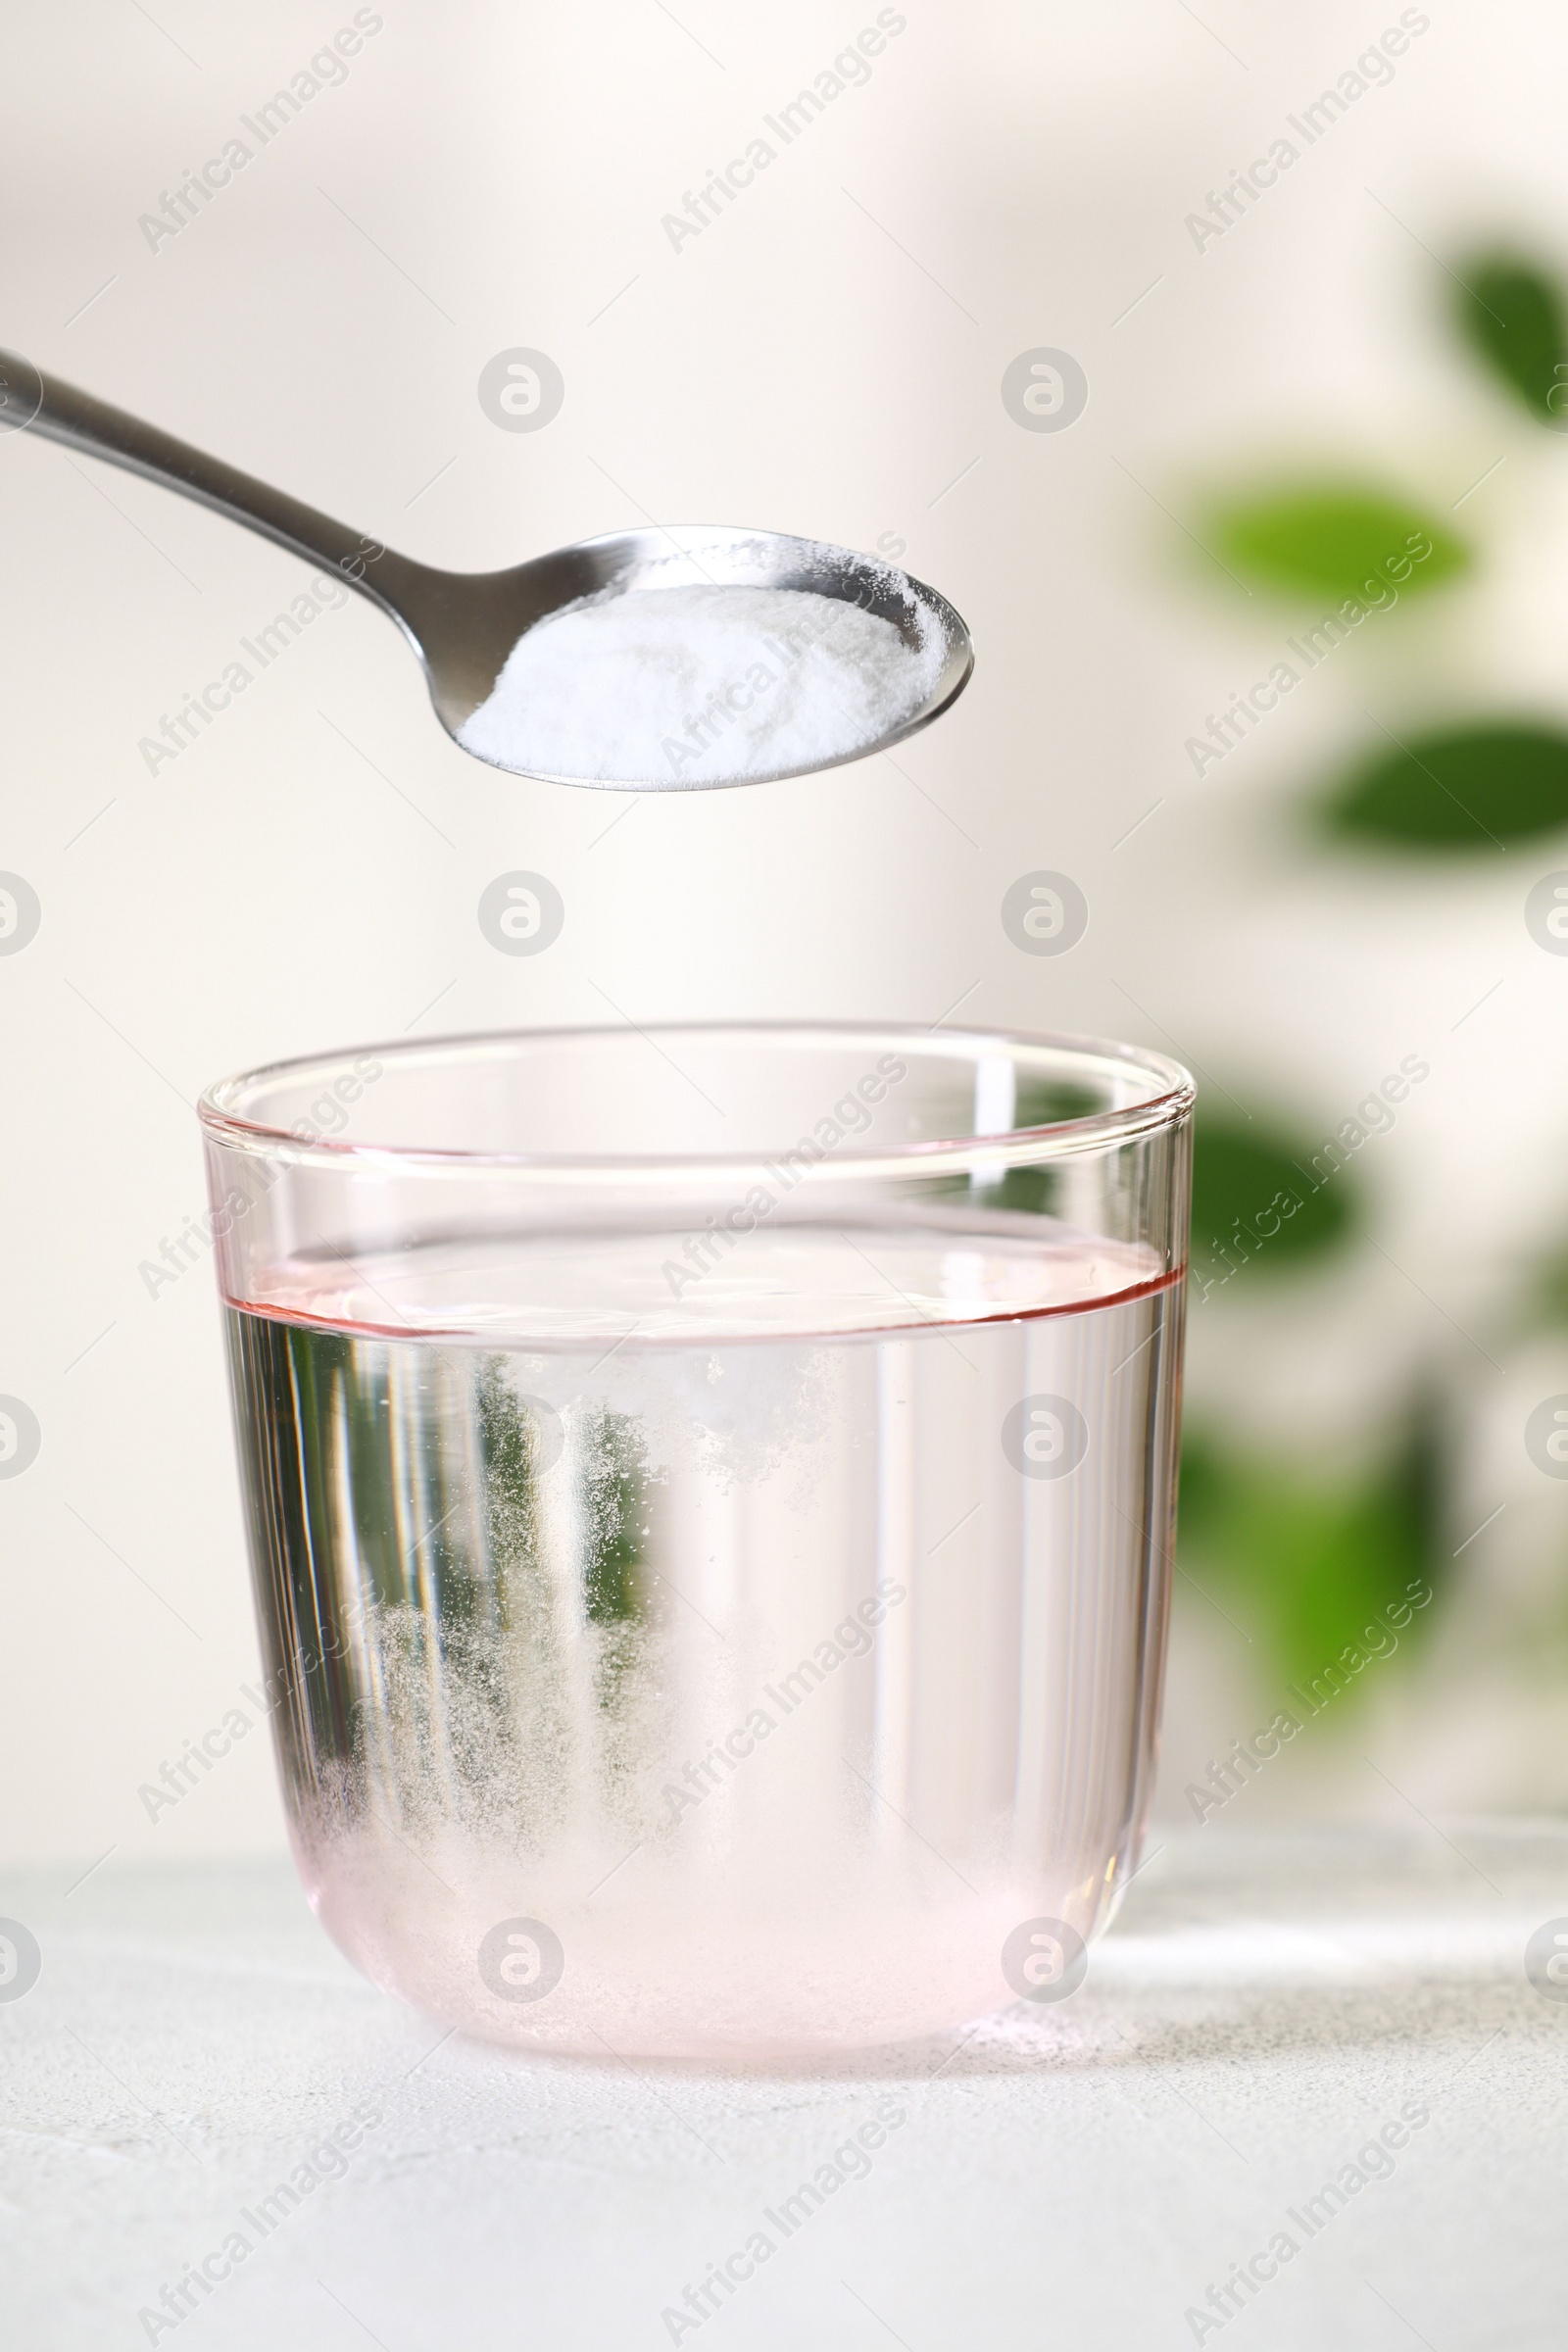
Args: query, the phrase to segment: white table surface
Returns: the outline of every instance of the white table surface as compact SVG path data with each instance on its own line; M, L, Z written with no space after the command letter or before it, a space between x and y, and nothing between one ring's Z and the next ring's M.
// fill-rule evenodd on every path
M27 1923L43 1950L43 1974L24 1998L0 2004L0 2340L9 2352L96 2352L96 2347L506 2348L808 2347L840 2351L1223 2345L1225 2352L1395 2352L1556 2347L1568 2328L1568 2006L1535 1992L1523 1973L1526 1937L1568 1909L1568 1828L1446 1823L1444 1834L1245 1840L1209 1831L1175 1838L1147 1865L1070 2002L1005 2012L965 2033L826 2068L735 2077L683 2066L532 2060L455 2037L364 1983L328 1942L281 1863L98 1873L68 1897L69 1871L0 1875L0 1912ZM888 2100L904 2117L869 2163L786 2238L764 2219ZM242 2218L364 2101L382 2112L351 2155L264 2237ZM1290 2218L1409 2104L1431 2119L1311 2233ZM678 2328L661 2315L760 2229L777 2250L701 2326ZM240 2230L253 2249L177 2327L139 2321L169 2283ZM1200 2328L1185 2315L1284 2230L1299 2249L1225 2325Z

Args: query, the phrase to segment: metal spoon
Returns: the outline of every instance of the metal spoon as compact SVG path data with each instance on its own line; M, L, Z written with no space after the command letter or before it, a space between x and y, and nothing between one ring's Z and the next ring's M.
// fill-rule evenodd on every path
M957 698L973 668L967 625L945 598L905 572L855 552L776 533L720 526L668 526L603 535L555 551L507 570L478 574L442 571L398 555L291 497L39 369L20 354L0 350L0 431L24 429L137 472L221 513L319 566L333 567L400 625L423 664L435 712L452 737L486 699L517 638L537 621L588 595L711 583L814 591L860 607L893 622L911 648L919 644L918 613L938 626L944 659L935 686L912 715L846 759L882 751L929 724ZM607 780L556 774L545 781L662 791L698 788L662 776ZM813 771L794 767L746 782Z

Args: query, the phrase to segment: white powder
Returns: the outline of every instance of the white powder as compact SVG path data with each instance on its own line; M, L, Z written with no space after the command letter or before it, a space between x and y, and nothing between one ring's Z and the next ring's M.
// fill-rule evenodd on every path
M518 638L488 698L462 726L457 739L469 751L514 771L612 783L674 786L732 783L826 766L871 746L918 710L940 676L945 648L936 617L910 600L920 643L911 649L893 623L851 603L808 591L726 585L695 585L625 593L580 602L545 618Z

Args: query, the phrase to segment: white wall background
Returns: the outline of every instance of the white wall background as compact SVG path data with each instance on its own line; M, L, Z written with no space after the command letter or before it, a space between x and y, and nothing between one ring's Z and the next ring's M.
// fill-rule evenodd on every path
M1513 700L1563 710L1568 458L1468 372L1442 332L1439 253L1490 226L1540 236L1568 199L1560 116L1568 28L1537 0L1462 12L1438 0L1391 87L1371 91L1243 224L1200 255L1183 220L1399 15L1349 0L1297 13L1248 0L908 2L868 86L848 92L703 237L672 252L660 220L877 15L870 1L609 0L576 9L386 0L364 53L176 238L150 252L137 219L350 20L350 6L74 0L8 14L0 164L8 207L0 340L422 559L481 569L643 518L750 520L867 547L891 532L972 621L980 668L956 712L899 759L754 791L634 802L504 780L447 742L398 634L363 603L324 616L180 760L149 776L136 745L303 584L297 564L196 508L24 435L0 439L0 860L40 894L43 928L0 972L4 1049L0 1386L37 1412L43 1450L0 1494L0 1857L177 1854L278 1842L270 1759L258 1738L154 1827L135 1788L227 1707L256 1665L213 1290L205 1267L150 1298L137 1270L203 1201L193 1097L214 1076L270 1056L423 1028L745 1012L971 1016L1171 1043L1218 1080L1335 1120L1407 1052L1429 1055L1434 1078L1376 1151L1376 1232L1403 1273L1365 1251L1308 1311L1244 1307L1195 1334L1194 1391L1210 1408L1353 1451L1413 1357L1474 1382L1477 1521L1516 1476L1516 1420L1568 1370L1548 1360L1472 1369L1454 1323L1563 1209L1564 965L1530 946L1520 907L1548 855L1426 876L1327 861L1277 807L1361 729L1367 662L1394 662L1415 712ZM1475 584L1339 656L1200 785L1182 743L1229 692L1264 671L1289 621L1237 604L1162 511L1285 450L1361 462L1440 510L1504 458L1461 517L1491 548ZM1556 1683L1521 1701L1515 1665L1486 1649L1502 1592L1515 1625L1548 1608L1539 1491L1534 1535L1494 1535L1465 1555L1459 1649L1373 1727L1434 1801L1523 1803L1553 1790L1562 1721ZM1174 1773L1247 1728L1246 1663L1196 1614L1180 1639L1170 1719ZM1042 865L1073 873L1093 908L1088 938L1059 962L1019 956L997 916L1007 883ZM524 963L492 953L473 916L484 883L516 865L552 875L568 907L558 947ZM1087 415L1060 435L1019 431L998 397L1006 362L1035 344L1076 353L1093 387ZM474 394L485 361L515 344L546 349L565 373L565 409L538 435L497 431Z

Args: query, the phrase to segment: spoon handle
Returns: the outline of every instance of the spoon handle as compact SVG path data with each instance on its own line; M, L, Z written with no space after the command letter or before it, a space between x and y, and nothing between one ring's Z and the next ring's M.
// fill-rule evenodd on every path
M394 617L403 617L392 598L405 584L404 576L421 569L364 535L231 466L124 412L40 370L22 355L0 348L0 431L26 429L94 458L111 462L203 504L269 538L316 565L333 568ZM380 564L385 594L367 575L367 565Z

